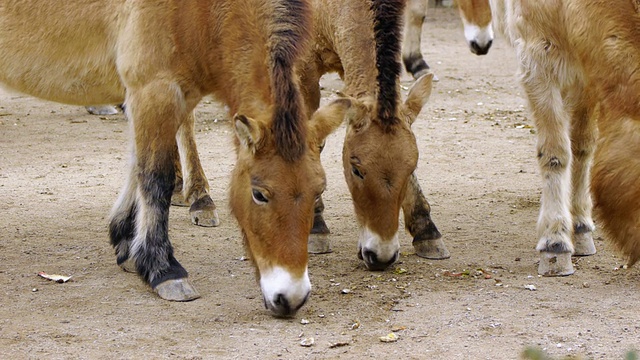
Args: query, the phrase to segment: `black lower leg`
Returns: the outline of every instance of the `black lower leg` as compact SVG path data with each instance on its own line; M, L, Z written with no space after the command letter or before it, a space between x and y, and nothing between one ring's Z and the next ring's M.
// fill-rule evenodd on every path
M425 61L420 53L413 53L408 57L403 58L403 62L405 66L405 69L415 77L419 74L421 74L426 71L430 69L429 65Z
M316 202L314 208L314 217L313 226L311 230L311 234L329 234L330 232L323 218L324 204L321 196Z
M109 227L110 243L115 249L117 260L117 264L120 265L126 261L129 257L129 246L135 234L136 211L137 211L135 202L133 202L130 207L121 213L115 215L112 219Z
M167 280L183 278L187 278L187 272L174 257L173 248L169 240L168 231L169 206L174 188L175 174L172 166L162 171L152 171L148 172L140 171L139 180L143 200L146 206L140 210L149 212L140 218L148 222L142 225L145 229L145 239L136 239L145 243L137 245L135 257L137 270L141 277L153 287Z
M405 224L407 229L413 237L413 243L428 240L435 240L441 238L441 234L432 220L430 216L430 206L422 191L415 174L413 174L410 179L406 196L407 198L403 205L403 210L405 217Z

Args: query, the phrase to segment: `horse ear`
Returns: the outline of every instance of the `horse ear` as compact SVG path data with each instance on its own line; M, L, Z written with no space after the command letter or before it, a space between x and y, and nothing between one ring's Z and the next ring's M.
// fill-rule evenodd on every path
M257 123L252 119L243 115L235 114L233 120L234 130L237 137L239 141L240 145L248 150L252 153L255 153L256 149L256 145L260 139L261 133L260 129Z
M432 91L432 85L434 74L432 73L428 73L418 78L409 91L407 98L404 103L405 107L408 111L409 124L411 125L415 120L423 107L429 99Z
M315 136L316 141L319 143L323 143L326 137L341 125L347 112L352 107L353 99L346 97L341 97L315 111L311 118L310 125Z
M346 116L348 128L357 131L367 128L371 122L371 112L374 110L363 101L357 99L351 98L352 104L351 108L347 112Z

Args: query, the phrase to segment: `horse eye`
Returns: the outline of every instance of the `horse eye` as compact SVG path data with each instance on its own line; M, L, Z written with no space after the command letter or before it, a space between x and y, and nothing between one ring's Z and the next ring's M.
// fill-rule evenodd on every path
M356 168L358 167L352 166L352 173L356 176L362 179L364 179L364 175Z
M265 197L263 193L258 190L254 189L252 191L252 197L255 203L259 205L263 205L267 203L268 203L268 199Z

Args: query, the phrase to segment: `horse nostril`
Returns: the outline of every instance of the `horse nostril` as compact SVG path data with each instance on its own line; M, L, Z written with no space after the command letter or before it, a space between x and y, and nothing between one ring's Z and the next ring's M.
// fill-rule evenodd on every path
M389 267L392 264L396 262L399 257L399 251L395 252L391 259L385 262L381 262L378 258L377 254L370 250L363 250L362 255L363 259L367 268L372 271L382 271Z
M275 296L275 298L272 304L276 307L275 312L281 316L287 316L291 314L292 311L289 301L285 296L284 294L280 293Z
M470 47L471 47L473 53L477 55L480 50L480 47L476 41L474 40L473 39L470 43Z
M492 44L492 40L489 40L485 46L480 46L477 41L474 40L470 42L471 51L475 54L478 55L486 55L488 52Z
M363 260L367 263L371 265L374 265L378 263L378 259L376 253L370 250L365 250L362 255L364 258Z

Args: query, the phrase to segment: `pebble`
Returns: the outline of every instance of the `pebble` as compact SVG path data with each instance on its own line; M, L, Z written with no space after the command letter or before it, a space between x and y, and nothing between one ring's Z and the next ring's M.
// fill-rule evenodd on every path
M397 336L394 332L390 333L385 336L383 336L379 338L380 341L385 343L396 342L398 339L398 334Z
M301 340L300 345L304 347L311 347L314 343L315 341L313 337L308 337L310 338L305 338Z

